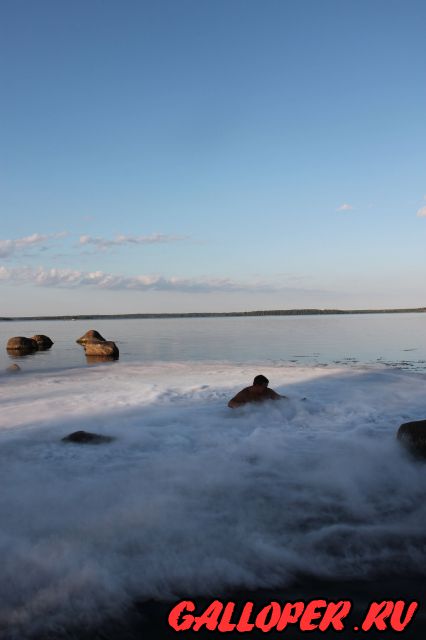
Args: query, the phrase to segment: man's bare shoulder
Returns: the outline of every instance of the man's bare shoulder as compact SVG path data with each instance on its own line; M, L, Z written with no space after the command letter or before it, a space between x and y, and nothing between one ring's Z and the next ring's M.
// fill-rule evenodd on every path
M233 397L231 401L236 402L245 402L249 401L252 397L253 393L252 392L252 387L250 386L245 388L240 391Z

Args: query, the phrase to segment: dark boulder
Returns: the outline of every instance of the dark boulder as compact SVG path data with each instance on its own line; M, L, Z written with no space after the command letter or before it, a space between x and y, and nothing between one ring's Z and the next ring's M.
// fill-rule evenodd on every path
M426 458L426 420L422 420L404 423L398 428L397 438L414 454L421 457Z
M62 439L62 441L67 443L90 444L96 444L107 443L113 441L114 439L113 437L101 435L80 430L72 433Z
M20 336L9 338L6 348L8 352L12 352L17 355L25 355L33 352L38 350L38 346L36 341L31 338Z
M95 341L87 342L84 346L86 356L93 357L98 357L114 359L119 359L119 352L118 348L114 342L108 341L99 342Z
M94 341L105 342L105 340L100 333L95 330L89 330L82 336L78 339L75 341L79 344L83 345L83 346L88 342Z
M34 335L31 339L35 341L37 343L39 351L40 350L46 350L50 348L54 344L53 342L48 336L40 334L40 335L36 334L38 335Z

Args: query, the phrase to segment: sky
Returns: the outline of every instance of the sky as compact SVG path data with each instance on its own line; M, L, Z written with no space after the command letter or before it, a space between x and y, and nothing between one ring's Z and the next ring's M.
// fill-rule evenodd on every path
M0 316L69 314L240 311L260 309L426 307L426 41L424 31L426 4L421 0L78 0L0 0Z

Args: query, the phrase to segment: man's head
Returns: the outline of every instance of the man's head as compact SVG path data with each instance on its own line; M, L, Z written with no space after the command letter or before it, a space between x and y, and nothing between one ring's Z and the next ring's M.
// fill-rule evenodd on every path
M261 375L257 375L254 379L253 382L253 386L258 386L267 387L269 383L269 381L265 376Z

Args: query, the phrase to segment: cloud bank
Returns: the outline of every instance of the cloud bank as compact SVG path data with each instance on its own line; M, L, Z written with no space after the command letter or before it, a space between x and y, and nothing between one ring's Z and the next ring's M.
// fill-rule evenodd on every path
M426 217L426 206L425 206L421 208L417 211L417 217Z
M79 241L80 245L93 245L102 250L117 246L130 245L158 244L175 242L183 240L187 238L186 236L178 236L162 234L155 234L148 236L135 236L117 235L114 239L110 240L105 238L95 237L87 235L81 235Z
M284 288L271 284L259 282L243 283L226 278L192 278L166 277L158 275L146 275L126 276L97 271L87 272L78 270L37 267L7 268L3 266L0 269L0 281L21 284L29 284L46 287L53 287L74 288L88 286L109 290L168 291L198 293L221 292L278 291Z
M11 256L16 252L42 245L44 243L53 239L63 237L67 235L66 231L61 233L45 234L34 233L34 234L13 240L12 239L0 240L0 257L5 258Z
M99 237L95 237L88 235L80 235L79 240L79 245L84 246L92 245L99 250L105 250L114 247L134 245L163 244L177 242L187 239L189 236L170 235L158 233L144 236L119 234L114 239L110 239ZM17 239L6 239L0 240L0 258L8 258L15 254L24 250L36 248L43 249L44 244L53 240L67 236L68 232L62 232L58 233L44 234L37 233Z

